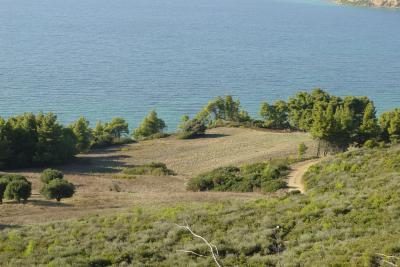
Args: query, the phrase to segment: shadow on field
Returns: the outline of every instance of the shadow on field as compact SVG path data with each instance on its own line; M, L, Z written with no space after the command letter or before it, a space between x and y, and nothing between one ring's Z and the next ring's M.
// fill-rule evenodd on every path
M124 168L132 167L134 166L123 161L131 157L127 155L116 154L122 150L118 149L108 149L106 150L96 150L89 153L78 156L75 160L68 164L62 167L61 170L65 172L65 174L71 174L94 173L118 173Z
M206 133L205 135L197 136L191 139L209 139L220 138L229 136L231 135L223 134L218 134Z
M40 200L36 199L34 200L29 200L29 203L35 206L53 207L69 207L73 206L73 205L65 203L54 201Z
M3 224L0 224L0 232L1 230L10 229L17 229L22 227L19 225Z

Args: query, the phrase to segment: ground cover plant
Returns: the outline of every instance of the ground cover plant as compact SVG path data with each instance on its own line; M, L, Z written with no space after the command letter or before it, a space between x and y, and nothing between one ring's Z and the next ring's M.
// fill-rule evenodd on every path
M287 185L285 180L289 170L290 169L287 162L281 161L269 162L264 163L248 164L241 167L237 167L231 166L218 168L212 171L201 174L189 180L187 186L188 190L195 191L220 191L247 192L260 191L265 193L269 192L273 192L286 187Z
M400 147L387 149L364 149L345 153L312 167L305 177L307 195L289 194L279 198L268 198L247 202L232 201L214 202L202 204L184 204L163 208L148 207L136 208L127 213L110 216L91 216L83 219L4 230L0 233L0 261L8 266L33 265L60 266L100 266L112 266L214 266L211 257L198 257L179 251L188 250L208 256L208 246L175 225L187 223L193 231L203 236L218 247L219 253L218 260L225 266L386 266L384 260L399 265L400 247L400 197L398 193L400 189Z

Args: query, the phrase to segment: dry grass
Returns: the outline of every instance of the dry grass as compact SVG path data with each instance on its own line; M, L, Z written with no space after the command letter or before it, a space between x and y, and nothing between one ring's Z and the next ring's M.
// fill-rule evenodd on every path
M96 151L86 155L81 155L75 162L59 167L64 172L67 179L77 185L77 193L73 198L64 200L61 204L45 200L39 193L41 185L39 178L39 170L31 170L22 172L33 182L33 195L28 204L20 205L13 202L5 202L0 208L0 224L28 224L68 219L90 214L109 213L128 209L140 205L168 205L172 203L186 202L217 201L223 199L238 199L247 200L264 197L262 194L252 193L189 192L185 190L185 181L189 178L202 172L226 165L237 165L268 160L272 158L280 158L296 154L299 143L304 142L310 147L310 154L314 151L315 146L309 135L302 133L280 133L248 129L230 128L217 128L208 132L208 137L190 140L179 140L172 136L164 139L151 140L116 148ZM143 176L139 175L134 179L114 179L123 168L153 162L161 162L178 174L174 176ZM114 182L121 188L121 192L109 191Z

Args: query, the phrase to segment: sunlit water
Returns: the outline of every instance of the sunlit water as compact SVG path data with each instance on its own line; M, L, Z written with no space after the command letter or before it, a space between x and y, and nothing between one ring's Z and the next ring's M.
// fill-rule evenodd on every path
M169 126L169 130L174 130L182 114L195 114L211 97L230 94L240 98L242 105L254 115L258 112L260 102L287 98L299 90L320 87L339 95L366 95L374 99L380 112L400 106L400 12L396 11L338 6L323 1L291 0L283 1L261 0L36 0L0 0L0 116L7 116L28 111L54 111L63 123L69 123L82 114L92 121L109 119L115 116L124 116L134 128L149 110L155 108Z

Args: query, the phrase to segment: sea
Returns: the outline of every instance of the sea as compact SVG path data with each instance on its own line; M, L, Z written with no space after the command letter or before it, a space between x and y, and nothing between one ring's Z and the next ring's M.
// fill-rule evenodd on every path
M273 102L279 99L284 100L302 90L310 90L317 87L339 96L354 95L367 96L374 100L379 114L400 106L400 10L366 8L338 5L324 0L33 0L0 0L0 116L5 117L26 112L55 112L62 123L67 124L82 116L88 118L93 126L97 120L107 121L114 117L124 117L134 129L151 109L155 109L168 126L169 131L175 131L182 114L195 115L211 98L222 95L233 95L250 114L257 117L261 102Z

